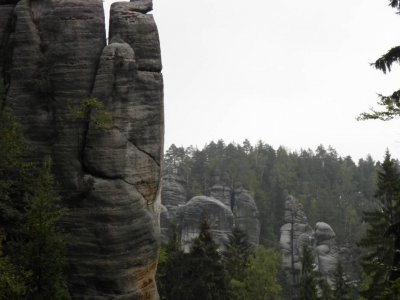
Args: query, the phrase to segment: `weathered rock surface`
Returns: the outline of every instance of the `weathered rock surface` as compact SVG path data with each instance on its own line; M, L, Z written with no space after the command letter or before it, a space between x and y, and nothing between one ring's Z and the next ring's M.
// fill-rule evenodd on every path
M224 250L225 249L224 245L229 241L227 236L233 228L234 224L234 217L230 209L229 209L219 201L211 197L201 196L196 196L187 203L185 207L182 223L181 244L184 251L189 251L193 239L199 235L199 224L203 212L205 211L209 219L212 229L214 240L220 245L220 249Z
M161 182L160 173L163 149L163 82L161 72L161 57L157 29L152 16L144 14L152 9L152 1L144 0L113 4L111 9L110 42L106 47L103 5L103 0L35 0L7 1L1 0L0 5L0 67L9 85L6 101L20 119L28 141L35 147L32 157L38 161L46 155L51 155L54 162L54 171L60 184L64 204L70 210L63 220L69 233L67 260L66 284L72 299L158 299L154 277L156 269L160 230L159 226ZM113 118L113 127L106 132L100 131L91 124L75 121L67 106L78 108L81 100L92 94L99 99Z
M281 251L283 262L283 267L292 269L292 262L295 269L301 270L301 264L300 260L302 246L306 245L310 247L315 255L316 268L323 276L330 283L339 258L339 249L336 244L336 237L334 232L328 224L321 222L316 224L315 231L308 223L306 215L304 213L302 204L297 201L294 197L288 196L285 203L285 220L286 224L281 227L281 235L280 239Z
M162 181L162 191L161 195L162 203L168 210L171 217L171 221L174 221L178 226L181 222L180 218L178 215L178 211L179 207L184 206L186 203L187 192L186 191L186 183L183 179L176 175L171 174L169 175L163 176Z
M185 251L189 251L191 244L191 240L199 234L199 224L203 211L206 211L211 224L215 239L220 245L221 250L225 249L225 245L228 241L227 235L231 232L233 226L238 226L247 232L250 242L254 248L259 245L260 223L258 219L259 213L253 198L248 191L241 189L235 190L235 204L233 209L231 209L231 192L230 188L220 183L216 183L211 189L211 197L200 196L195 197L186 203L186 181L175 175L165 175L162 181L162 195L161 199L162 203L168 210L168 214L162 214L161 219L162 226L161 227L162 232L168 233L169 228L163 227L174 222L180 228L181 234L181 245ZM162 234L162 242L167 243L170 237Z
M253 245L253 249L254 248L259 245L259 239L261 227L260 226L259 216L259 212L257 207L253 198L247 190L241 189L235 191L236 198L234 207L233 211L235 218L235 225L247 232L249 241Z
M316 225L316 236L315 251L318 258L319 264L319 270L324 277L331 283L332 276L336 268L337 263L339 258L339 248L337 245L336 236L334 232L331 227L327 224L319 221Z
M152 14L142 14L152 7L145 4L149 1L134 1L129 3L117 2L112 4L110 14L110 39L111 43L122 40L129 44L134 49L139 70L157 72L161 71L162 67L158 32Z
M229 208L231 208L231 192L230 188L222 184L218 183L217 183L213 185L210 190L210 196L218 200L222 203Z
M160 224L161 232L161 241L163 241L166 243L169 241L170 235L171 220L170 217L168 210L165 206L161 204Z

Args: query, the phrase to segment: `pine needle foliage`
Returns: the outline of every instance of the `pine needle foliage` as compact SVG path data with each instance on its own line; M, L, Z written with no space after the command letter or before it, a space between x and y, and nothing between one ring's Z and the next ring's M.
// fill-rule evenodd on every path
M239 280L239 281L243 279L246 268L248 267L251 250L250 252L251 245L248 241L248 237L246 232L239 227L237 225L228 236L229 242L225 245L227 250L223 252L223 260L227 271L231 279Z
M74 108L68 105L68 111L73 115L75 119L81 123L85 123L93 125L95 129L98 129L102 131L106 131L112 127L112 118L108 111L104 110L104 103L99 100L94 96L90 95L90 96L83 99L82 100L78 108Z
M345 277L343 265L341 260L339 260L336 266L335 273L334 271L332 280L333 284L333 292L332 292L334 300L341 300L350 299L351 289L348 281L346 277Z
M377 120L387 121L400 116L400 103L399 101L400 89L389 96L385 96L378 94L380 100L377 104L384 107L384 111L380 111L370 108L371 112L367 112L361 113L357 119L358 121L379 119ZM383 55L373 63L371 65L385 74L391 71L392 65L395 63L400 63L400 46L397 46L390 49L387 53ZM400 14L400 1L396 0L390 0L389 6L390 6L398 11L397 14Z
M360 240L359 246L366 249L368 252L361 257L361 263L364 273L372 279L372 284L359 293L366 299L373 299L381 294L386 288L390 286L390 282L397 280L400 276L399 268L400 266L400 214L400 175L393 160L391 160L389 151L386 151L385 158L381 169L378 173L378 178L377 189L375 196L380 202L379 207L371 211L364 212L364 219L367 224L366 236Z

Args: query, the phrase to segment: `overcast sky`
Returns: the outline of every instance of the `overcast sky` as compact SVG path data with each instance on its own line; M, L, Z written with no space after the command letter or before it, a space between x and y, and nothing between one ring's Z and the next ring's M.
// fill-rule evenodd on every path
M158 26L161 44L165 90L165 149L173 143L179 146L195 145L201 148L212 140L222 139L227 143L234 141L241 144L246 137L253 143L260 139L276 148L282 145L293 151L310 148L314 151L319 144L330 145L342 156L351 155L356 162L370 153L374 159L382 160L385 149L389 148L393 157L400 158L400 119L387 122L377 121L356 122L356 118L362 111L368 111L371 106L377 107L377 93L387 95L400 88L400 66L396 66L388 76L368 65L391 48L400 44L400 17L388 5L389 1L379 0L351 0L323 1L311 0L293 1L271 0L248 0L244 1L228 0L153 0L154 6L153 14Z

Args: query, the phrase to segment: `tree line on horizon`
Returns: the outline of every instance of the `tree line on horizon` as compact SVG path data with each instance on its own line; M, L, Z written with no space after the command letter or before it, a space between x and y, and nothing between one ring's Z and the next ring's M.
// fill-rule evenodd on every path
M164 162L164 175L173 174L185 179L187 187L187 200L198 195L210 195L210 188L215 184L216 177L223 184L230 188L233 206L235 189L242 188L249 190L253 196L260 213L261 230L260 243L268 247L276 247L283 221L286 196L292 195L302 203L310 225L314 226L317 222L326 222L333 228L338 238L343 242L354 244L355 239L362 233L363 211L370 209L377 204L374 194L376 188L377 172L381 167L381 163L375 160L369 155L355 163L350 156L342 157L330 145L327 149L322 145L318 146L315 152L309 149L291 152L282 146L277 149L261 141L252 146L246 139L241 145L233 143L226 144L223 140L208 143L202 150L190 146L186 148L172 145L166 150Z

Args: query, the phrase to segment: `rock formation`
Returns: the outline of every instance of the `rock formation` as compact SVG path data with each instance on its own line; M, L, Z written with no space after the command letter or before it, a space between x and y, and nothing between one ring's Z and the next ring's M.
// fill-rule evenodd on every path
M235 190L233 210L231 207L231 189L218 181L210 190L210 197L202 196L197 196L186 202L186 182L178 176L174 175L165 175L162 181L162 194L161 201L166 210L161 216L161 220L162 242L168 242L169 236L169 228L173 222L180 228L181 236L181 246L185 251L189 251L192 239L198 236L199 232L199 223L204 210L207 214L211 225L215 240L220 246L221 251L225 249L225 245L228 241L228 236L235 225L247 232L250 242L254 248L258 246L259 242L260 228L260 223L258 219L259 213L253 198L248 191L241 189Z
M253 246L253 249L259 245L260 229L259 212L255 202L253 198L247 190L243 189L237 189L235 192L236 197L234 206L233 211L235 218L235 225L246 231L248 235L249 241Z
M157 29L152 15L147 14L152 8L151 0L138 0L112 4L110 22L110 43L106 46L103 5L103 0L24 0L18 1L0 0L0 61L1 75L9 84L6 101L20 120L27 139L34 147L31 159L38 160L50 154L54 162L54 171L61 188L63 204L70 209L63 221L69 234L66 275L66 285L72 299L159 299L154 278L156 269L160 231L159 226L161 181L160 174L163 150L163 87L161 57ZM112 117L112 127L107 131L98 130L92 123L76 120L67 107L79 108L82 99L91 95L98 97Z
M231 210L226 207L225 205L215 198L203 196L196 196L189 201L185 206L181 226L181 245L184 251L188 252L192 243L192 239L198 236L200 231L199 228L199 224L203 211L205 211L208 217L212 230L215 241L220 245L220 249L225 250L224 246L228 241L227 235L230 233L234 225L234 217Z
M288 196L285 203L285 215L284 219L285 223L281 228L281 235L280 239L282 259L284 268L290 269L294 266L294 269L301 270L301 265L300 258L303 245L309 246L315 254L315 260L316 268L329 283L331 283L332 275L335 270L339 257L339 248L337 244L335 233L329 225L319 221L315 226L315 231L308 223L306 215L304 213L302 204L297 201L294 197Z

